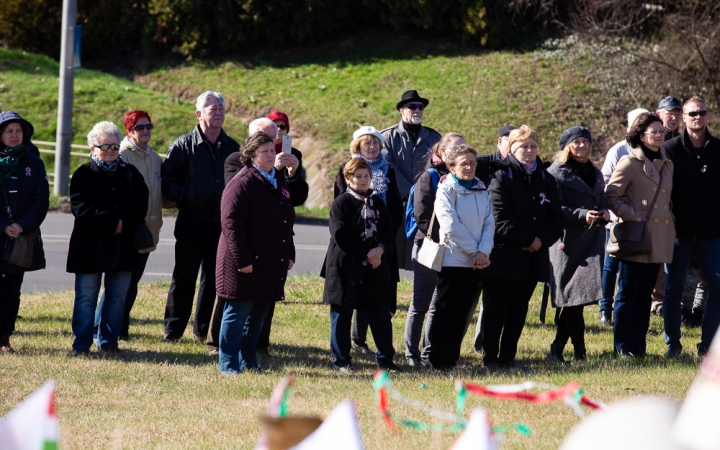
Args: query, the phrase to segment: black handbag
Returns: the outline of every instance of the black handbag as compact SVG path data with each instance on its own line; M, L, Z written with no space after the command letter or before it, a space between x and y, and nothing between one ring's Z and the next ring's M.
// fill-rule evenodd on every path
M31 233L22 233L16 238L6 237L5 245L2 256L3 260L8 264L14 265L22 268L26 271L32 271L44 269L46 264L42 241L39 228ZM3 188L3 195L5 200L7 213L11 223L15 222L14 221L6 191Z
M644 221L629 221L619 222L612 225L610 231L610 235L606 249L609 254L615 257L628 257L646 254L650 252L650 242L648 234L647 224L653 211L653 207L661 190L663 172L661 169L659 177L659 182L657 190Z
M133 245L135 249L140 250L151 248L155 246L154 238L152 233L145 222L144 220L135 230L133 234ZM130 192L132 197L132 175L130 169L128 169L128 177L130 184Z

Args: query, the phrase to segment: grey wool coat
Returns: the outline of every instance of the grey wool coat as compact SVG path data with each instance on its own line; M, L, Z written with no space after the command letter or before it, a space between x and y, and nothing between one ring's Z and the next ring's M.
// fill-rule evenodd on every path
M601 171L596 168L597 181L592 189L566 165L554 162L548 170L556 179L564 217L564 230L562 239L550 247L549 253L551 265L549 281L553 307L579 306L594 303L603 298L601 280L604 259L605 223L596 223L589 227L585 218L588 210L607 210L604 191L605 185ZM558 246L561 241L565 247L561 250Z

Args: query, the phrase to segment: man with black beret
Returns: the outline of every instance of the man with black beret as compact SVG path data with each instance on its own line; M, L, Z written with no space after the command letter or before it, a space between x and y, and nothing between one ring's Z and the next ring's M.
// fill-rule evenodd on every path
M660 118L666 133L665 136L665 141L669 141L671 139L680 135L679 129L682 112L682 103L676 98L672 96L668 96L660 100L656 113Z

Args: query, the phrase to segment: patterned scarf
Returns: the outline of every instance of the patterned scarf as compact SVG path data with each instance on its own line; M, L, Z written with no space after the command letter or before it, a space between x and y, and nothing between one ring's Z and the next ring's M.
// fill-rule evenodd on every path
M518 160L526 174L531 175L537 168L537 159L536 159L531 163L526 163L522 161Z
M115 161L110 162L106 162L101 160L96 156L92 152L90 155L92 160L96 163L101 170L105 172L115 172L117 168L118 164L121 160L119 156Z
M253 163L252 166L272 185L274 189L277 189L277 181L275 178L275 172L276 170L273 166L269 173L262 170L260 167Z
M6 147L0 152L0 185L4 185L16 171L20 163L20 159L25 149L25 144L20 144L17 146L12 148Z
M372 194L373 195L372 190L368 190L364 196L349 186L346 192L355 198L363 202L363 208L362 206L361 216L364 221L364 230L360 235L364 241L373 238L377 241L377 223L379 219L379 215L373 206Z
M370 166L372 173L370 187L375 195L377 195L387 205L386 196L388 187L387 180L388 164L381 152L378 158L370 160L359 154L353 154L351 158L362 158L366 160Z

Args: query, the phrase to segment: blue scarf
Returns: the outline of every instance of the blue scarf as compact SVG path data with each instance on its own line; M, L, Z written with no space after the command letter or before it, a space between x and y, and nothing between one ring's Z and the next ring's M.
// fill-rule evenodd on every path
M252 165L268 182L272 185L274 189L277 189L277 181L275 178L275 172L276 170L273 166L269 173L262 170L260 167L253 163Z
M91 157L93 161L97 164L100 169L105 172L115 172L117 168L118 164L121 160L119 156L115 161L111 162L105 162L99 159L98 157L91 153Z
M377 159L371 160L364 157L360 154L353 154L351 158L362 158L366 160L370 166L372 173L370 187L373 191L373 195L376 195L387 205L386 196L388 188L387 181L388 164L382 153L380 153Z

